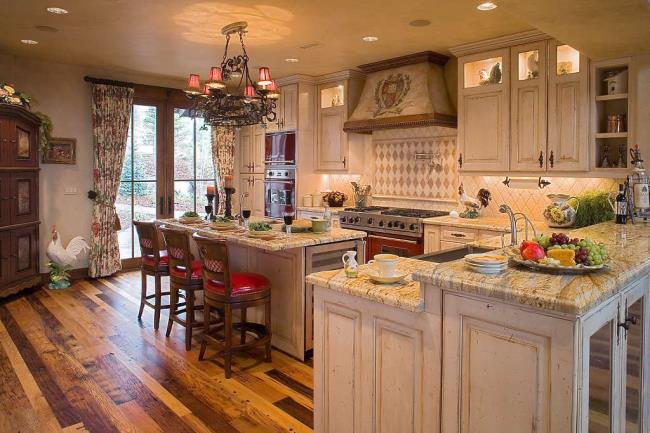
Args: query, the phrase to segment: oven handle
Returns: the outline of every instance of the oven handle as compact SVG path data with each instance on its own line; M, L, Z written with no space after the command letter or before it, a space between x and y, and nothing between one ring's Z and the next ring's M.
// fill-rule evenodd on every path
M262 182L267 183L278 183L293 184L296 182L292 180L265 180Z
M293 164L296 162L292 160L265 160L264 163L265 164L269 165L272 164Z
M372 235L369 234L367 237L369 238L394 241L404 242L412 244L419 244L419 241L404 239L398 238L394 238L382 236Z

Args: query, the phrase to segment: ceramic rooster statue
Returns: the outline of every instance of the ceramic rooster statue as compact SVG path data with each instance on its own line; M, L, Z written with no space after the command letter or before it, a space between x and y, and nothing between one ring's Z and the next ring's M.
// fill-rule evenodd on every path
M63 248L56 226L52 227L52 239L47 248L46 253L51 262L47 264L50 269L50 277L51 281L49 287L53 289L58 289L70 287L69 276L70 266L78 256L82 252L90 248L84 238L80 236L73 238L68 244L66 248Z

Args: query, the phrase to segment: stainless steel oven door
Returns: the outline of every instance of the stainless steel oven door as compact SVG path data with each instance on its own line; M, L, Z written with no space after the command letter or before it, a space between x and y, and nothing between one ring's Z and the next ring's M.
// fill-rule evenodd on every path
M294 206L295 186L295 181L291 180L270 180L268 179L264 181L265 185L265 216L276 218L280 218L283 216L283 212L289 208Z

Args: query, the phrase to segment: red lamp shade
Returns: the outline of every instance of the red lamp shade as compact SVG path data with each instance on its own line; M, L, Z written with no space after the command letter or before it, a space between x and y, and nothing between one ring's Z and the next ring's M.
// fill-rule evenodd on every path
M259 70L259 77L258 82L257 84L261 86L266 86L270 84L272 82L269 69L268 67L260 67Z
M270 84L265 87L268 92L266 96L266 97L270 99L277 99L281 96L280 95L279 89L275 80L271 80Z
M200 78L198 74L190 74L188 81L188 84L185 90L186 93L190 94L197 95L201 93L200 80Z
M254 87L250 85L247 85L244 91L244 96L248 98L253 98L256 96L256 92Z
M225 83L223 82L222 71L220 67L212 67L209 75L209 79L206 83L207 86L212 89L222 89L226 87Z
M203 96L208 97L210 94L210 87L206 84L205 83L202 94L200 95Z

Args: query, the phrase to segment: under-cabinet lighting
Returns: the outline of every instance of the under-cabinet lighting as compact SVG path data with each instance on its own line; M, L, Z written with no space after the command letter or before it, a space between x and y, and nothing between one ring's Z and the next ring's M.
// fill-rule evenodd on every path
M532 177L516 177L512 178L507 176L502 183L506 186L513 189L527 189L529 190L542 189L551 184L551 182L541 177L536 178Z

